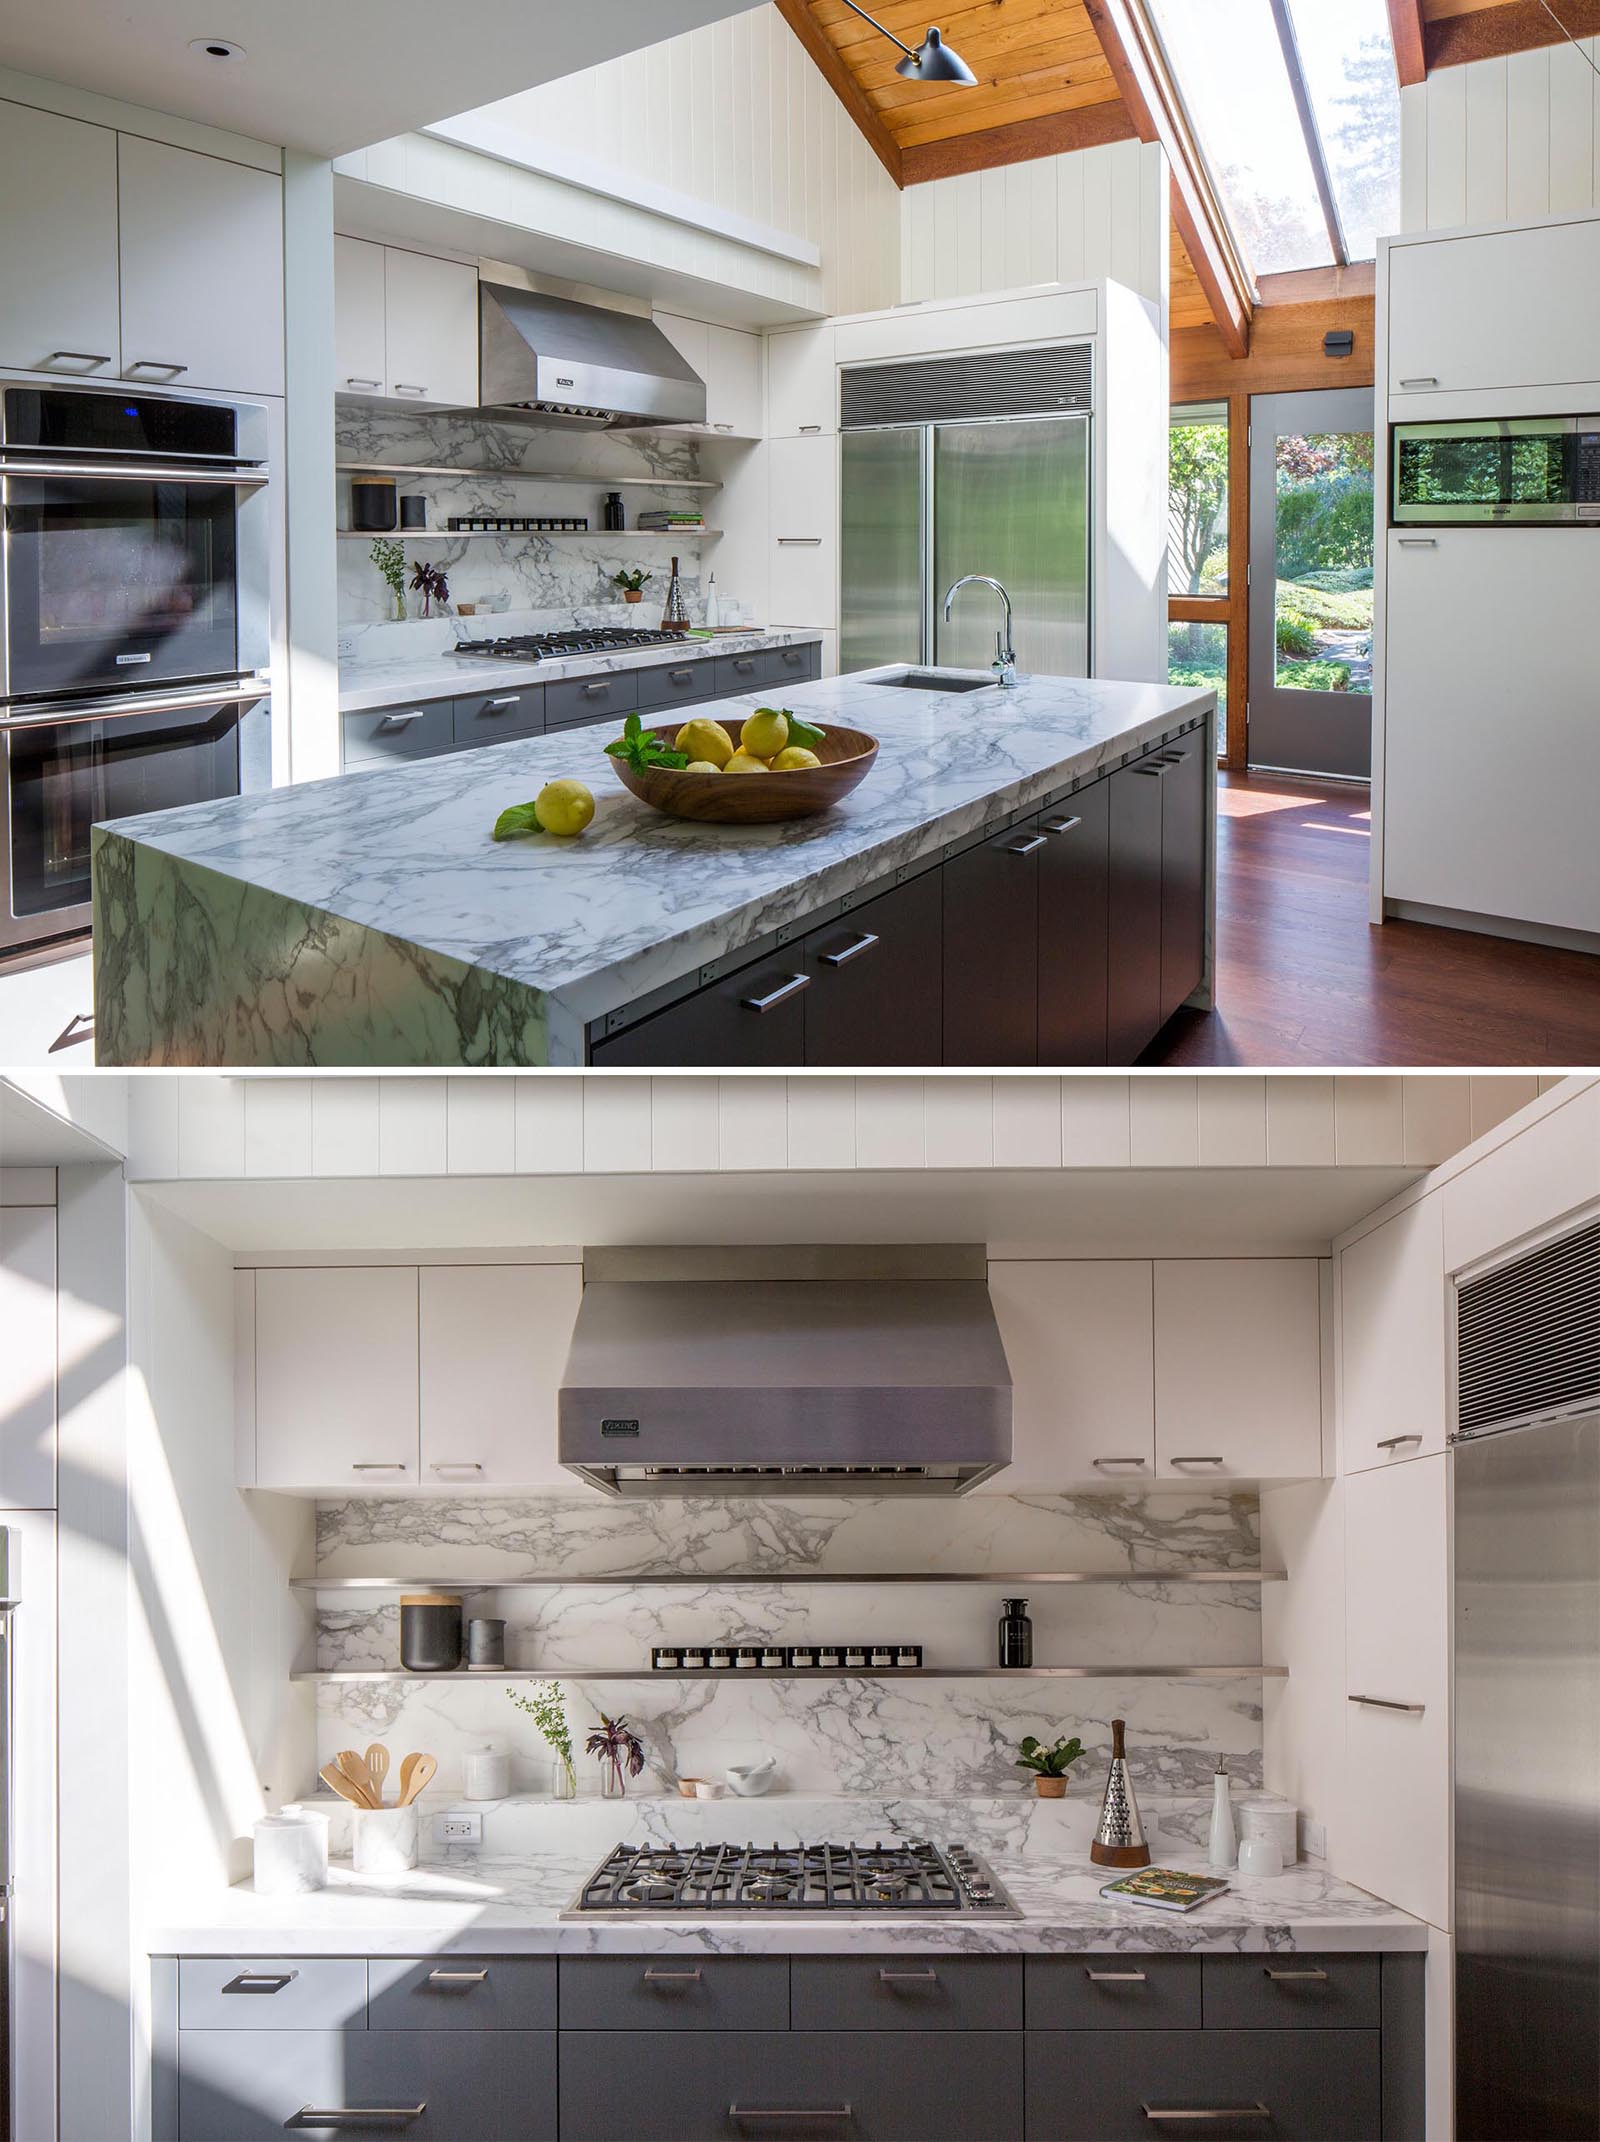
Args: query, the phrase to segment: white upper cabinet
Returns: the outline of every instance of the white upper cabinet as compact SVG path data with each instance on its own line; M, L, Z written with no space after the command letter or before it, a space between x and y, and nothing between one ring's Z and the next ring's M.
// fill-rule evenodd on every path
M828 326L788 330L767 337L768 384L768 432L775 439L834 433L837 429L837 376L834 358L834 329Z
M276 175L127 134L118 137L122 376L139 384L281 395L284 390L282 181Z
M57 1357L56 1274L56 1212L53 1206L0 1207L0 1387L0 1509L51 1509L56 1503Z
M1199 1482L1233 1478L1309 1478L1322 1472L1321 1286L1315 1259L1157 1261L1154 1274L1156 1473L1161 1478Z
M330 1267L310 1269L262 1269L257 1273L255 1295L256 1437L255 1484L264 1488L369 1490L416 1484L419 1477L418 1378L418 1273L415 1267Z
M1155 1474L1152 1266L1147 1260L991 1262L989 1288L1013 1380L1013 1462L990 1483L994 1492L1148 1484Z
M1396 405L1416 401L1424 418L1429 394L1592 383L1600 373L1600 220L1591 218L1481 234L1395 245L1389 251L1389 386Z
M336 390L341 393L384 394L386 373L385 312L385 247L375 243L341 236L335 238L335 292Z
M422 1480L430 1488L511 1486L571 1493L578 1484L557 1460L557 1392L582 1292L581 1266L570 1264L423 1267L420 1274L420 1397Z
M756 439L763 435L764 427L761 338L753 334L716 324L709 325L705 369L708 404L708 421L715 431L739 438Z
M117 136L112 130L12 103L0 103L0 200L7 205L0 219L0 366L83 377L114 377L118 371Z
M1591 1087L1533 1122L1445 1185L1441 1193L1444 1269L1452 1274L1562 1222L1600 1197L1600 1088Z
M1339 1470L1352 1472L1440 1452L1445 1448L1447 1395L1446 1350L1447 1305L1439 1197L1425 1197L1344 1250L1340 1258L1340 1333Z
M771 538L769 554L769 622L782 627L833 627L838 616L838 443L833 436L773 439L768 448L771 504Z
M472 265L388 247L385 265L385 300L386 392L394 398L457 407L476 407L479 399L478 273Z

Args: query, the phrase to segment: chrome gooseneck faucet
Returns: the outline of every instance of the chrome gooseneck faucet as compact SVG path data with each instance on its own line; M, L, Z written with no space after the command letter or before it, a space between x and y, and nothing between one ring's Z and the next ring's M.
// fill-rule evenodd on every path
M996 633L996 655L992 665L1000 688L1011 688L1017 684L1016 658L1012 641L1012 604L1005 587L996 579L986 575L968 574L951 585L944 598L943 613L946 623L950 620L955 595L966 585L975 583L989 586L998 594L1004 607L1004 628Z

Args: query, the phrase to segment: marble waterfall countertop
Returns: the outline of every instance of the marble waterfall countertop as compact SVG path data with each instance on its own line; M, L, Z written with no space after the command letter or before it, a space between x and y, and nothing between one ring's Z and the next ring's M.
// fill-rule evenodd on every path
M822 631L753 629L626 650L616 650L525 662L486 656L410 653L370 655L340 669L339 711L365 711L391 705L405 698L426 699L507 689L564 678L667 665L822 641ZM486 620L474 619L469 622L481 628ZM479 629L477 639L494 636Z
M1017 810L1032 807L1215 708L1209 691L1040 675L966 695L880 686L898 667L785 688L784 699L815 721L863 727L881 740L872 774L837 807L821 816L758 828L701 826L659 816L621 788L602 749L608 731L574 730L121 821L94 829L97 1058L102 1063L457 1065L582 1063L587 1023L805 918ZM492 841L495 816L561 774L583 777L597 796L596 820L580 840ZM738 729L760 694L709 702L694 710Z

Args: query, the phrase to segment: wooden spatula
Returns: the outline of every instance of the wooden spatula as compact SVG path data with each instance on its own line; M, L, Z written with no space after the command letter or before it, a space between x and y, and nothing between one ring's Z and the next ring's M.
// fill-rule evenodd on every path
M335 1760L340 1770L363 1794L369 1807L376 1808L381 1804L381 1797L364 1758L355 1750L343 1750L337 1754Z
M432 1779L437 1769L436 1759L430 1754L418 1753L405 1756L401 1766L398 1804L404 1806L416 1799Z
M384 1782L389 1768L390 1758L388 1749L382 1743L372 1743L365 1752L365 1762L374 1786L376 1796L381 1805Z
M345 1776L335 1763L330 1763L320 1768L319 1775L331 1790L354 1806L367 1809L371 1804L361 1789Z

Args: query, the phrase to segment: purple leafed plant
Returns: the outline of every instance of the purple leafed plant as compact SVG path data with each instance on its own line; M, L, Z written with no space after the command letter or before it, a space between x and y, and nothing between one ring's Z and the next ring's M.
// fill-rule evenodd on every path
M602 1713L599 1727L591 1730L586 1741L586 1752L596 1757L609 1768L619 1793L625 1790L623 1779L625 1767L628 1776L637 1778L644 1770L645 1758L642 1743L622 1714L613 1719Z
M423 617L431 615L431 604L436 601L442 607L447 603L449 592L448 581L443 569L421 560L414 564L411 582L412 589L423 594Z

